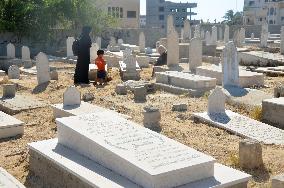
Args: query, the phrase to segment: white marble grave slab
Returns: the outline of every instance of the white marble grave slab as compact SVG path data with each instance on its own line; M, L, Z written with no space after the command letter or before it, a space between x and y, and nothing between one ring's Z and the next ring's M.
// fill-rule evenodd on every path
M68 148L58 143L58 139L52 139L43 141L36 142L29 144L29 149L32 150L38 154L43 156L54 164L60 169L63 169L67 172L71 174L70 179L73 176L80 179L80 181L87 183L91 187L125 188L137 188L141 187L122 176L104 167ZM241 183L245 183L249 180L251 176L242 172L233 169L222 165L215 162L214 169L214 176L209 178L188 184L176 188L222 188L227 187Z
M24 186L15 178L5 170L4 169L0 167L0 187L3 188L25 188L25 186Z
M18 135L22 135L24 132L24 122L21 121L5 113L0 111L0 138L5 138L12 137Z
M112 113L106 112L64 118L56 120L58 129L58 140L60 144L70 148L104 166L126 177L139 185L150 188L163 187L171 187L183 185L195 181L210 177L214 175L214 165L215 159L177 142L157 133L151 131L145 128Z
M123 61L119 61L120 69L123 73L124 72L126 71L126 65ZM137 61L136 62L136 71L141 71L141 69Z
M212 114L209 116L207 112L201 113L194 113L194 116L199 119L214 126L227 130L233 133L241 136L247 138L254 139L260 142L262 142L266 144L284 144L284 130L282 130L264 123L260 122L244 116L233 112L229 110L226 110L225 113L220 113Z

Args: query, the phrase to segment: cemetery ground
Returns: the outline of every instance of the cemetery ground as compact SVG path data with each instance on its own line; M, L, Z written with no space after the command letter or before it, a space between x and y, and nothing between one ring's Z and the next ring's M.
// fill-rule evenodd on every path
M249 183L249 187L269 187L271 176L283 173L284 165L284 146L268 145L262 145L264 165L262 168L253 170L240 169L238 162L238 148L239 142L243 138L231 134L226 131L197 122L192 119L192 113L206 111L207 107L207 94L200 98L194 98L184 95L174 95L160 91L147 95L147 102L143 103L135 103L133 100L133 94L129 92L127 95L117 95L115 92L116 85L122 82L120 78L118 69L113 69L111 72L112 81L105 86L78 86L77 88L81 91L81 95L88 93L94 94L95 98L91 103L107 108L132 117L132 120L142 125L143 119L142 111L144 106L151 105L158 107L162 115L161 125L162 129L161 133L177 141L194 148L217 159L218 162L244 171L252 175L253 179ZM13 116L25 123L25 132L23 136L10 139L4 139L0 140L1 153L0 154L0 166L4 168L27 187L40 187L41 183L29 170L29 157L27 144L36 141L44 140L56 137L57 132L51 104L62 103L62 96L67 87L73 85L73 74L68 73L74 69L74 64L64 68L62 63L53 63L59 70L59 81L52 81L48 84L44 84L38 87L36 76L26 75L22 75L20 80L16 81L18 84L17 94L26 95L31 95L41 101L48 104L46 107L21 112ZM277 83L284 79L281 77L265 77L265 84L267 87L260 89L268 93L273 94L273 90ZM252 110L239 106L240 107L230 106L227 104L226 108L247 116L251 115ZM181 102L188 104L188 110L185 112L172 112L172 104ZM141 78L144 80L151 81L152 68L142 69ZM12 81L1 78L0 85Z

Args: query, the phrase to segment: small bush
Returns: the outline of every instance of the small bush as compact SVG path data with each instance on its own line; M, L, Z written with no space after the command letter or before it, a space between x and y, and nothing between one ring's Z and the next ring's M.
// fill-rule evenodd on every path
M231 153L229 157L229 161L230 165L236 168L240 167L239 159L238 155Z
M261 121L262 119L262 107L260 106L256 106L258 107L255 107L250 111L249 116L253 119L258 120L256 121Z

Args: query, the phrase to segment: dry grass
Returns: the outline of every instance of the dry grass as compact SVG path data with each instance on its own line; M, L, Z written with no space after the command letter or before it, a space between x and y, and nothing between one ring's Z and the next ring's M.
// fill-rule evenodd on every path
M258 107L254 107L253 110L252 108L249 114L249 117L258 121L261 121L262 119L262 107L260 106L256 106Z

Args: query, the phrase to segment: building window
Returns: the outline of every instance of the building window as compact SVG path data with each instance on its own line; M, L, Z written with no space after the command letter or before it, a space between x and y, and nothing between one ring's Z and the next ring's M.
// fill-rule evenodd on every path
M162 25L161 28L164 28L166 26Z
M170 9L170 12L176 12L176 9Z
M270 19L269 24L273 24L273 20L271 20Z
M262 18L259 18L259 21L262 22Z
M164 12L164 7L159 7L159 12Z
M120 8L120 18L123 18L123 8Z
M182 12L186 12L186 9L182 9Z
M136 11L127 11L127 18L136 18Z
M164 15L159 15L159 20L164 20Z
M255 1L249 1L249 6L251 6L255 5Z

